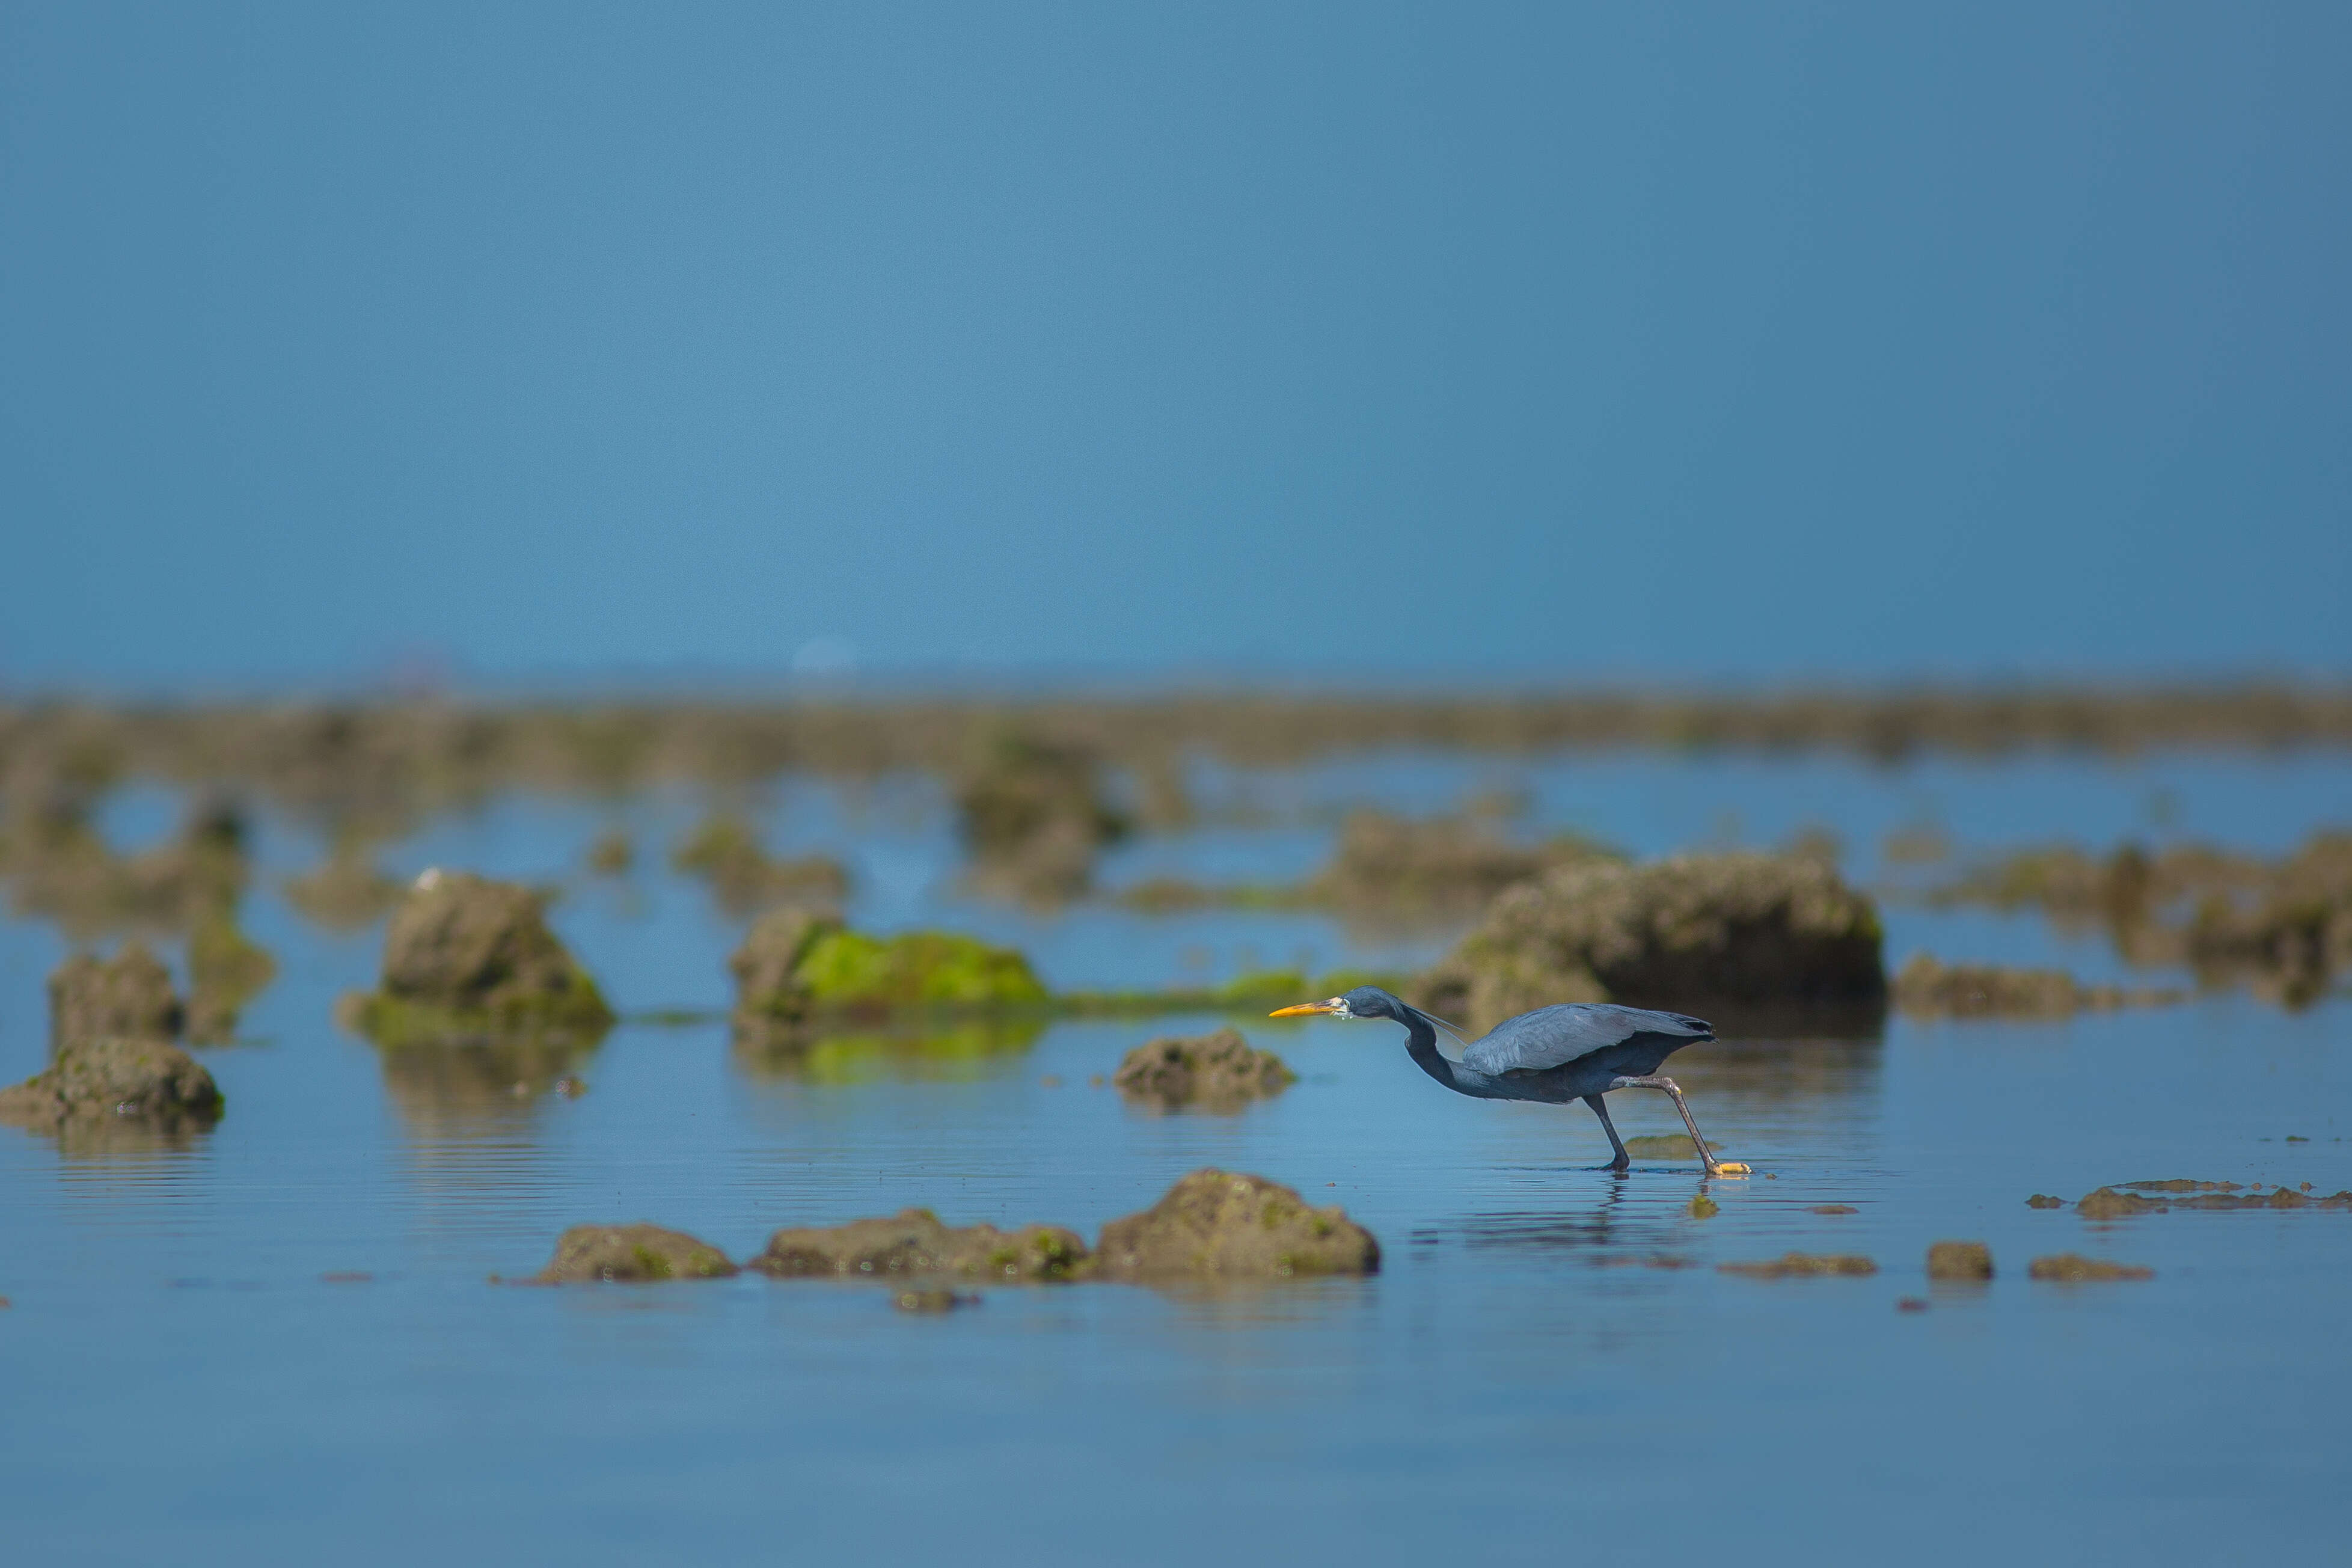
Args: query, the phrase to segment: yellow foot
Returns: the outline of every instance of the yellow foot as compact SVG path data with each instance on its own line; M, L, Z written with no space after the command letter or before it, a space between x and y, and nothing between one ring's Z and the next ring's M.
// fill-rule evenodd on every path
M1741 1163L1718 1163L1708 1166L1708 1174L1715 1176L1745 1177L1752 1173L1752 1169L1748 1164Z

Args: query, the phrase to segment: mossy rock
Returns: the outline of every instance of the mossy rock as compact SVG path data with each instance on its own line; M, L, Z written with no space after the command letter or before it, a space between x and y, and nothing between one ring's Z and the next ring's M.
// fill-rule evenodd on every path
M530 889L471 875L434 871L421 877L395 911L387 932L381 987L374 993L346 998L339 1010L342 1022L381 1044L393 1045L470 1037L544 1035L593 1038L610 1027L614 1016L595 984L546 925L541 897Z
M1992 1256L1988 1244L1973 1241L1943 1241L1932 1244L1927 1252L1926 1268L1928 1279L1946 1281L1974 1282L1992 1279L1995 1272Z
M689 1235L644 1223L626 1225L583 1225L572 1227L560 1237L553 1258L536 1278L542 1283L605 1281L639 1282L728 1278L739 1272L735 1265L719 1249Z
M76 1121L124 1117L168 1126L208 1126L221 1116L226 1101L209 1072L180 1047L162 1040L111 1037L68 1041L55 1049L49 1067L22 1084L0 1091L0 1121L54 1131Z
M1319 1275L1360 1275L1377 1272L1381 1251L1375 1239L1337 1206L1311 1207L1297 1192L1261 1177L1207 1168L1182 1177L1152 1208L1112 1222L1104 1227L1097 1250L1099 1268L1107 1278L1135 1280L1282 1279Z
M895 1280L934 1276L1014 1283L1061 1282L1085 1278L1092 1269L1092 1258L1081 1236L1065 1227L1035 1224L1007 1233L987 1225L950 1228L926 1208L910 1208L888 1218L868 1218L833 1227L781 1229L746 1267L780 1278L824 1278L857 1280Z
M734 1016L739 1035L751 1035L825 1014L871 1016L906 1011L948 1012L1044 1006L1050 996L1021 953L954 933L922 931L882 938L850 930L834 916L782 909L759 921L730 962L739 987Z

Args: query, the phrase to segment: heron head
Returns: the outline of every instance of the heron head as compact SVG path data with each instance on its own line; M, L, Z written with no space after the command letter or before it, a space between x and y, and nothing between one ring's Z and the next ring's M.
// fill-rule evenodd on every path
M1403 1018L1402 1005L1396 997L1377 986L1361 986L1323 1001L1298 1005L1275 1011L1269 1016L1326 1016L1340 1019Z

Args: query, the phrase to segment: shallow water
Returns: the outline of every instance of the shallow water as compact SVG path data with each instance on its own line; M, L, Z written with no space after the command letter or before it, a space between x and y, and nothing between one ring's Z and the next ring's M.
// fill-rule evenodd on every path
M1882 1039L1700 1046L1674 1061L1705 1128L1759 1175L1712 1183L1671 1162L1612 1177L1584 1111L1462 1100L1421 1078L1389 1026L1253 1025L1302 1081L1239 1116L1146 1115L1087 1082L1136 1041L1209 1018L1067 1023L931 1055L845 1046L803 1072L734 1053L720 1024L627 1025L571 1063L587 1094L513 1096L514 1061L386 1058L328 1022L333 994L371 979L379 937L306 928L268 885L316 853L295 825L268 822L248 925L282 964L236 1047L204 1054L231 1101L218 1130L175 1146L81 1147L0 1128L0 1502L21 1562L546 1560L909 1558L1193 1563L1206 1556L1557 1562L1581 1550L1612 1560L2226 1561L2292 1550L2335 1561L2352 1522L2341 1415L2352 1395L2340 1301L2352 1275L2352 1213L2168 1213L2099 1226L2022 1201L2146 1176L2352 1184L2352 1001L2287 1015L2239 994L2047 1025L1890 1023ZM2326 757L1868 767L1819 759L1561 759L1525 769L1408 755L1205 783L1229 819L1119 850L1106 873L1283 878L1314 865L1347 801L1435 809L1499 782L1534 799L1534 827L1574 826L1645 852L1832 826L1868 880L1885 832L1933 820L1968 848L2180 835L2273 850L2344 815L2352 769ZM952 1222L1053 1220L1091 1231L1204 1163L1261 1173L1345 1206L1383 1242L1380 1277L1203 1295L1104 1286L990 1290L975 1310L909 1319L876 1289L747 1279L642 1289L496 1289L485 1277L529 1273L572 1222L648 1217L749 1254L772 1228L929 1205ZM908 780L858 800L811 784L781 791L767 816L775 844L845 852L861 877L854 915L880 926L941 921L1023 943L1059 985L1150 985L1269 963L1410 962L1443 934L1361 932L1310 914L1024 914L956 900L951 842L933 791ZM429 827L386 857L566 882L554 919L624 1009L722 1005L735 924L656 863L698 805L680 796L616 809L514 798ZM1888 949L2124 973L2095 940L2060 942L2037 920L1895 907ZM43 1055L42 978L66 947L51 929L0 923L0 1078L35 1071ZM1869 1254L1876 1277L1757 1282L1712 1267L1796 1249ZM2153 1267L2150 1283L2061 1288L2025 1279L2030 1257L2069 1249ZM1948 1237L1989 1241L2000 1272L1988 1288L1929 1289L1925 1248ZM578 876L582 847L615 816L638 830L641 870L619 884ZM168 827L174 803L131 791L110 817L125 843ZM1678 1129L1665 1103L1616 1095L1628 1133Z

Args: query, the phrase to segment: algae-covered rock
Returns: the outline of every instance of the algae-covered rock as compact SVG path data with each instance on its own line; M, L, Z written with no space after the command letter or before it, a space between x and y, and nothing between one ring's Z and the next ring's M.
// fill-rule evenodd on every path
M382 1044L478 1035L550 1034L590 1037L609 1027L614 1017L595 985L546 925L541 896L528 889L461 872L427 871L404 898L387 931L381 986L375 993L345 1000L344 1019Z
M1202 1037L1162 1037L1148 1041L1127 1053L1112 1079L1123 1095L1169 1107L1197 1105L1218 1110L1236 1110L1251 1100L1272 1097L1297 1080L1296 1076L1274 1052L1253 1048L1238 1031L1229 1026Z
M106 1038L169 1039L179 1034L185 1017L168 970L142 942L128 941L110 960L82 953L66 960L48 979L52 1052L68 1044Z
M773 1234L765 1250L746 1266L774 1277L887 1279L941 1276L1016 1282L1053 1282L1082 1278L1090 1270L1090 1256L1082 1237L1060 1226L1033 1225L1007 1233L987 1225L950 1228L926 1208L910 1208L888 1218L869 1218L834 1227L782 1229Z
M782 909L758 921L730 962L739 987L734 1016L739 1036L755 1036L825 1014L873 1016L905 1011L947 1012L1039 1005L1049 996L1021 953L952 933L918 931L883 939L851 930L834 916Z
M1994 1278L1993 1260L1989 1247L1980 1241L1944 1241L1932 1244L1927 1255L1927 1273L1931 1279L1953 1281L1983 1281Z
M211 1075L182 1048L162 1040L109 1037L64 1041L54 1049L49 1067L24 1083L0 1091L0 1121L56 1131L79 1121L127 1117L163 1126L207 1125L219 1119L225 1101Z
M560 1237L553 1258L536 1278L541 1283L606 1281L643 1282L731 1277L739 1271L720 1250L687 1234L645 1223L624 1225L583 1225L572 1227Z
M1718 1271L1759 1279L1774 1279L1834 1276L1858 1277L1874 1275L1878 1271L1875 1263L1868 1258L1851 1255L1811 1255L1792 1251L1776 1259L1718 1264Z
M1312 1208L1296 1191L1263 1178L1209 1168L1183 1176L1152 1208L1107 1224L1097 1249L1098 1267L1107 1277L1122 1279L1271 1279L1300 1276L1370 1274L1379 1268L1380 1249L1376 1240L1336 1206Z
M1868 898L1846 886L1832 867L1811 857L1733 853L1679 857L1640 868L1595 862L1570 866L1501 894L1478 928L1426 977L1420 990L1435 1012L1465 1016L1481 1029L1532 1007L1565 1001L1609 1001L1691 1008L1714 1001L1752 1004L1847 1005L1881 1003L1885 990L1878 916Z
M2135 1280L2146 1280L2155 1277L2151 1268L2089 1258L2069 1253L2033 1258L2029 1267L2030 1279L2038 1280L2070 1283Z

